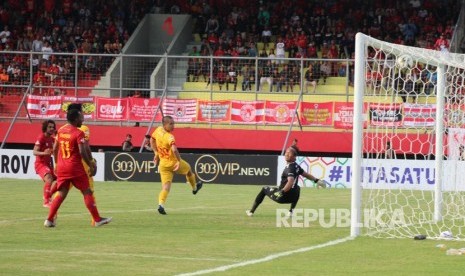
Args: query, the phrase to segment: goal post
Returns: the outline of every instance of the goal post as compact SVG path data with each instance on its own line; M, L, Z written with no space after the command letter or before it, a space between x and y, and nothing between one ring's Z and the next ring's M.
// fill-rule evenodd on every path
M354 79L354 117L352 159L351 236L367 235L377 237L401 238L425 235L430 238L443 238L445 233L452 233L453 238L465 240L465 153L461 154L465 146L465 59L464 55L394 44L378 40L358 32L356 36Z

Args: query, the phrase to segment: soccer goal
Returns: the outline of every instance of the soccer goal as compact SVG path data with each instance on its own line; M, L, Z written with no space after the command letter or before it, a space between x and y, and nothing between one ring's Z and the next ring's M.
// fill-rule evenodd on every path
M428 238L444 238L465 239L465 160L464 148L465 144L465 108L463 94L465 90L465 55L456 54L394 44L374 39L359 32L356 37L354 83L354 122L353 135L351 231L352 236L365 235L390 238L412 238L418 235L424 235Z

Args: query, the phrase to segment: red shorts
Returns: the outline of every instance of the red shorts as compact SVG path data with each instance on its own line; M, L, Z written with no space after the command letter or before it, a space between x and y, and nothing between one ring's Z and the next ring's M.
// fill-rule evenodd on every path
M89 185L89 178L86 174L82 174L82 175L70 177L68 178L58 177L57 182L57 189L59 189L63 186L67 187L69 188L71 184L81 191L81 192L86 190L90 188Z
M37 164L35 167L36 173L44 180L46 175L50 173L54 180L56 177L52 168L49 166L41 164Z

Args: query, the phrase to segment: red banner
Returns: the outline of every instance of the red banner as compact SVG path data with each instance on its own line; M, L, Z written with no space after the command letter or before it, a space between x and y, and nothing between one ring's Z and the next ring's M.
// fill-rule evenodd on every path
M417 104L403 103L403 125L410 127L433 127L435 124L436 108L436 104Z
M197 116L197 122L230 122L231 104L230 100L216 101L205 101L199 100L198 102L199 110Z
M332 126L333 122L333 102L314 103L308 102L301 102L300 110L301 118L301 125L320 126Z
M402 122L401 104L388 104L381 103L377 104L370 104L369 108L370 120L371 125L380 126L401 126Z
M259 123L263 123L264 119L265 109L265 101L237 101L233 100L231 103L231 122L234 123L255 124Z
M265 122L268 124L289 124L292 122L292 118L295 115L296 103L295 101L282 102L270 101L266 101L265 108Z
M159 98L136 98L132 97L128 99L128 116L130 121L136 121L140 122L147 121L152 121L154 115L156 111L159 104L160 100ZM161 121L162 115L159 109L156 116L155 121Z
M128 116L127 114L128 100L127 98L110 98L96 97L96 104L97 108L96 117L97 120L105 120L118 121L127 120Z
M164 115L169 115L173 117L176 122L195 122L196 117L197 113L197 99L172 99L166 98L163 103L163 109Z
M39 96L29 95L27 99L27 109L31 118L59 118L62 102L62 96Z
M353 129L353 121L354 111L353 102L334 102L334 129ZM362 114L363 120L363 128L366 128L368 123L367 114L367 103L363 103L363 108Z
M81 97L67 96L63 96L63 101L60 114L60 118L66 118L66 112L68 108L68 105L72 103L81 103L84 116L85 119L91 119L95 118L95 114L96 108L94 101L94 97Z

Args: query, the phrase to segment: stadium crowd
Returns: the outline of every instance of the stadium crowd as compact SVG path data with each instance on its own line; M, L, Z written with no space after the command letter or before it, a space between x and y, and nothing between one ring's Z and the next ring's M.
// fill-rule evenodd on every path
M75 60L71 55L62 55L58 53L86 53L93 54L100 53L115 54L119 53L131 34L145 14L150 11L152 4L147 1L140 0L122 1L108 1L66 0L62 1L48 0L3 1L0 7L0 31L0 51L44 52L35 56L30 60L28 55L14 54L0 55L0 84L25 85L30 83L29 67L33 68L32 83L43 86L70 86L74 84L77 69L78 79L97 79L111 63L113 59L103 56L86 56ZM40 93L47 94L56 94L60 92L40 89ZM16 89L9 89L9 93L18 93Z
M353 57L355 33L361 32L388 42L439 50L448 49L460 7L460 1L411 0L407 1L322 0L308 1L303 0L265 1L225 0L193 0L189 1L175 0L116 0L112 1L96 0L66 0L62 1L48 0L8 0L0 4L0 51L44 52L30 60L27 55L10 54L0 55L0 84L29 84L29 68L32 62L34 73L32 81L36 84L66 86L73 84L77 73L80 79L97 79L113 61L104 56L88 56L80 58L77 65L72 57L55 53L119 53L137 25L146 13L190 13L195 19L195 33L201 40L201 46L189 55L228 57L242 56L246 57L309 58L335 59ZM201 75L207 83L212 81L237 89L237 75L243 76L242 90L250 90L250 83L256 82L254 68L246 62L214 62L214 80L208 80L209 64L193 57L189 63L187 80L198 81ZM270 91L275 83L277 90L292 90L293 84L301 82L299 68L292 62L285 65L263 62L259 67L257 83L270 83ZM313 82L329 76L343 76L347 75L344 65L319 61L305 65L312 73L304 80L313 86ZM60 90L43 93L59 94Z

